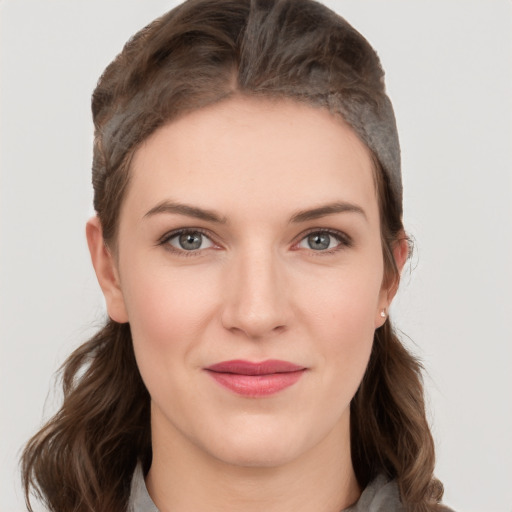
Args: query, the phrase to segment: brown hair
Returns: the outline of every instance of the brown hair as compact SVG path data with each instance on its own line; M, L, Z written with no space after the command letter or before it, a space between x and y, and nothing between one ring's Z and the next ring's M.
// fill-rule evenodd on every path
M380 61L368 42L344 20L322 5L310 0L188 0L136 34L104 72L93 95L92 106L95 129L93 171L94 203L107 245L114 250L120 209L130 177L130 161L139 144L160 126L179 116L234 95L290 98L327 109L351 122L355 104L375 112L386 98ZM139 459L147 471L151 463L150 398L140 376L134 356L129 324L119 324L110 320L96 336L76 350L63 365L64 402L60 410L27 444L21 462L27 505L30 510L30 489L54 512L125 511L132 474ZM351 404L351 439L353 464L359 484L364 487L380 472L397 480L402 501L407 511L438 511L443 486L433 477L434 445L425 414L420 364L403 347L388 321L376 331L368 369ZM399 279L392 250L403 232L401 195L383 156L374 151L376 186L379 200L384 261L388 279Z

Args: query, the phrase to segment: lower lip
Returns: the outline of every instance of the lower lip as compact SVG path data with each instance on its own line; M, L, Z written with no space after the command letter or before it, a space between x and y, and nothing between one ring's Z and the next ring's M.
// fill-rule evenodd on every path
M302 369L297 371L278 373L259 375L250 375L209 371L208 372L213 379L226 388L240 395L248 397L262 397L272 395L293 385L301 378L306 370Z

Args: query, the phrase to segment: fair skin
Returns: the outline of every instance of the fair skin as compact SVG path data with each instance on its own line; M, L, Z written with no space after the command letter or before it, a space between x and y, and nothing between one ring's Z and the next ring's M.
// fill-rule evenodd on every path
M150 495L160 511L293 511L337 512L355 502L360 494L350 458L349 406L361 380L369 358L375 329L385 323L380 311L387 310L397 287L385 285L378 206L369 152L347 124L325 111L287 100L275 101L237 97L186 115L157 130L136 151L131 168L132 177L121 211L115 251L106 249L97 217L88 222L87 235L93 262L112 320L130 323L138 366L151 397L153 460L146 482ZM263 395L222 386L208 367L231 359L256 363L275 359L299 366L298 379L282 389L264 388ZM394 251L400 269L408 253L403 242Z

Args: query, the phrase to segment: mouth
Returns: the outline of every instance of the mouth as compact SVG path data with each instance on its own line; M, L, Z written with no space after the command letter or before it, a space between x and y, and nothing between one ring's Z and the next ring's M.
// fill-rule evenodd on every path
M286 361L274 360L268 360L256 363L240 360L220 362L204 369L217 383L230 390L240 395L248 397L262 397L272 395L289 387L296 383L304 374L307 368Z

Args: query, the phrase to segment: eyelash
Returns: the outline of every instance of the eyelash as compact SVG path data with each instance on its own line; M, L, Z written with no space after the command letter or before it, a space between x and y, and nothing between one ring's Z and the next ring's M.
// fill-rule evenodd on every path
M296 246L309 236L315 234L327 234L337 240L338 244L334 247L330 249L326 250L320 250L316 251L310 248L311 253L316 256L329 255L333 254L341 250L353 247L353 242L352 238L345 233L339 231L326 228L313 228L301 234L298 242L293 245Z
M209 239L215 247L217 245L213 240L210 233L200 228L183 228L167 233L158 240L157 245L162 246L168 251L179 256L188 257L199 256L204 249L190 250L178 249L169 244L170 240L181 235L188 234L194 234L198 233ZM339 245L327 250L320 250L316 251L310 248L311 253L317 256L328 255L333 254L344 248L349 248L353 246L353 241L349 236L342 232L335 230L323 228L313 228L301 234L299 240L294 245L295 250L300 250L296 248L304 239L313 234L326 234L336 239Z
M198 233L202 235L210 240L214 246L216 246L215 242L214 242L210 233L200 228L183 228L167 233L158 240L157 245L163 246L166 250L170 252L179 256L190 257L197 256L201 254L202 249L192 250L188 251L183 249L178 249L169 244L170 240L181 235L188 234L194 234Z

